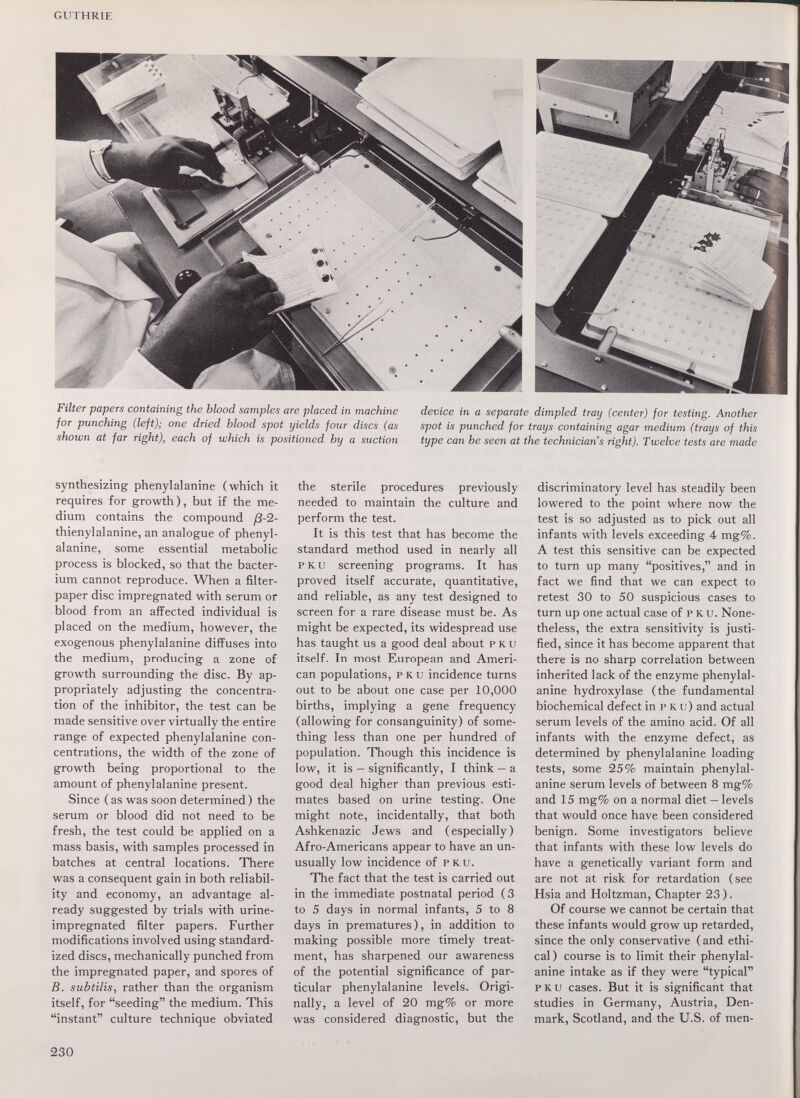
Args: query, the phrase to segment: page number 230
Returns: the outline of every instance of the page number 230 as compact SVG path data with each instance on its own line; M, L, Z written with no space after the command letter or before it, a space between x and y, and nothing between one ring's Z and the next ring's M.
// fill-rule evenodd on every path
M71 1058L74 1054L74 1049L69 1046L51 1046L50 1051L50 1057L57 1058Z

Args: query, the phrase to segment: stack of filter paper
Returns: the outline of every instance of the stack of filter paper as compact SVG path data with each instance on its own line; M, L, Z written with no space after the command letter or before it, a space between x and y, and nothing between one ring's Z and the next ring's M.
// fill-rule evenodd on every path
M761 262L771 223L765 219L680 198L660 195L631 241L629 250L584 328L584 334L599 341L611 325L617 329L614 347L726 387L733 387L740 373L753 309L762 306L774 280L770 269Z
M714 62L711 61L673 61L669 89L664 98L671 101L683 101Z
M735 155L745 164L780 173L789 136L789 106L773 99L736 92L722 92L706 118L701 123L688 148L689 153L700 156L706 141L725 131L724 143L726 151Z
M686 255L687 281L698 288L758 310L763 308L777 276L772 268L756 255L742 248L731 234L709 231L694 241Z
M566 289L575 274L607 226L606 217L619 217L652 163L645 154L590 141L542 131L537 136L536 302L541 305L552 306Z
M101 113L117 117L123 113L128 114L140 109L154 99L164 87L164 74L158 64L150 59L146 59L108 82L98 87L92 92Z
M489 198L497 205L508 212L521 219L521 207L518 203L517 197L511 181L506 159L503 153L499 153L479 170L477 178L473 185L475 189Z
M494 106L493 92L501 90L522 91L522 66L519 60L415 58L397 58L364 77L356 89L361 97L359 110L458 180L466 180L489 160L500 138Z

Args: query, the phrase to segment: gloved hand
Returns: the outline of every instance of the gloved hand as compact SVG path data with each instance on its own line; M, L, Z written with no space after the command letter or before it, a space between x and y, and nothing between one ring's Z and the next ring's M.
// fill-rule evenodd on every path
M783 218L788 218L789 200L788 180L773 172L760 168L749 169L734 182L734 190L742 198L774 212L782 214Z
M182 386L190 388L203 370L254 346L266 336L275 321L269 314L284 302L273 281L260 274L251 263L239 260L203 278L188 290L167 314L141 349L141 354L160 371Z
M103 159L107 171L115 179L130 179L148 186L170 189L195 189L201 181L196 177L180 173L181 166L201 171L218 183L223 176L223 169L210 145L201 141L171 137L157 137L132 143L112 143L105 153Z

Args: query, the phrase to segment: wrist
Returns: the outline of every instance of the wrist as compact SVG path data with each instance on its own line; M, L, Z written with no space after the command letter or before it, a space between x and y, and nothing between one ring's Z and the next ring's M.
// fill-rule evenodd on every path
M125 178L131 178L127 165L127 156L128 148L125 143L111 142L102 154L102 160L107 174L115 182Z
M193 355L187 355L184 349L176 345L175 340L156 331L140 349L140 354L155 368L177 384L187 389L192 388L205 366L197 365Z

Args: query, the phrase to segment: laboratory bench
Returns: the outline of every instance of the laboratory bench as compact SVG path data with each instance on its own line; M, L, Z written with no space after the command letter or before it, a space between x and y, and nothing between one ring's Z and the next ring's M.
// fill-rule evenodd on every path
M552 132L592 143L644 153L652 163L619 216L609 218L608 225L586 255L555 302L536 306L535 345L535 385L541 391L604 392L668 392L689 395L730 391L738 393L783 393L787 385L788 249L788 210L755 208L726 194L724 203L696 178L704 159L691 144L701 122L709 116L721 92L743 92L780 105L788 102L782 72L778 79L762 76L763 69L742 64L713 63L682 101L661 100L629 140L616 139L607 134L589 132L554 122ZM776 273L775 283L763 309L754 311L746 339L739 378L729 387L615 347L612 337L609 347L584 331L660 195L752 214L770 222L763 257ZM540 112L537 116L537 134L545 129ZM788 150L779 173L786 178ZM545 72L552 62L541 62L540 71Z
M340 58L236 56L244 74L262 74L285 98L285 106L268 120L269 146L248 157L257 174L234 189L201 193L207 212L201 233L188 232L180 246L143 186L127 180L114 185L112 194L131 229L139 237L166 284L172 288L179 273L190 269L202 276L258 248L242 224L288 196L321 171L345 157L360 157L402 188L403 198L417 198L419 208L442 220L449 236L457 234L474 243L495 269L511 272L522 281L522 224L465 181L454 178L358 110L357 84L364 74ZM384 386L368 371L309 303L279 314L274 334L282 349L300 373L299 386L321 389L378 390ZM461 391L514 391L521 384L521 352L511 341L498 336L451 388ZM123 55L105 60L80 76L84 85L91 93L141 62L144 55ZM145 109L123 110L109 112L122 138L136 140L157 134ZM521 331L521 314L510 326ZM160 55L146 55L158 65Z

